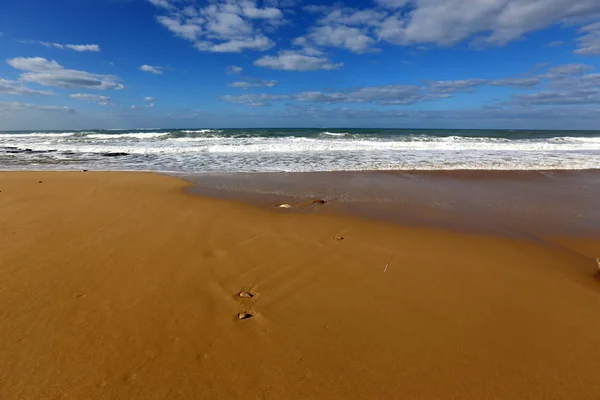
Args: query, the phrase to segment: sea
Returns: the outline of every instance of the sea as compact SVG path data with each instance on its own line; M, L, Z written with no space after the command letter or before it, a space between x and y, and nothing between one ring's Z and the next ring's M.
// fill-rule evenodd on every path
M178 173L293 172L395 170L576 170L600 168L600 131L468 130L365 129L194 129L85 130L79 131L18 131L0 132L0 170L117 170L154 171Z

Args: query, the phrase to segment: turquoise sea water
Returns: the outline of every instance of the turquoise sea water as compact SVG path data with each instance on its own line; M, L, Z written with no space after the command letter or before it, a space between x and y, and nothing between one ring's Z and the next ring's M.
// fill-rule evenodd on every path
M402 129L146 129L140 130L40 131L0 132L0 169L83 169L110 170L146 170L190 173L207 172L325 171L368 170L489 169L511 170L534 169L600 169L600 131L520 131L498 130L424 130Z

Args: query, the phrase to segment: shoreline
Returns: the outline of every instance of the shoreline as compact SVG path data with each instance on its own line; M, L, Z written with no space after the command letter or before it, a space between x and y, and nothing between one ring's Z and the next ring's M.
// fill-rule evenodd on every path
M302 210L312 200L327 200L329 205L321 208L319 212L347 215L413 226L441 227L454 230L496 234L573 235L600 237L600 210L595 206L600 195L600 170L570 171L397 171L282 173L236 173L173 175L193 183L188 192L211 197L241 201L264 208L272 208L278 204L298 204Z
M175 177L149 173L99 172L0 172L0 232L4 233L0 256L0 396L4 400L51 398L102 400L215 399L390 399L404 397L413 399L552 398L590 400L598 398L600 315L600 283L594 279L599 238L568 236L563 241L531 240L436 227L403 225L328 211L335 203L296 212L189 194L190 183Z

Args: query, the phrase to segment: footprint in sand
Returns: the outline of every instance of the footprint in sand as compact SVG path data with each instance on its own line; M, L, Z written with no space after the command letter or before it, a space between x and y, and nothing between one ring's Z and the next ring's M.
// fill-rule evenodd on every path
M243 320L251 318L255 315L254 314L250 312L242 312L238 314L238 319Z
M243 291L239 293L238 292L238 297L246 299L249 299L255 297L255 294L249 291Z
M237 294L237 298L246 300L247 299L251 299L255 297L257 293L250 291L242 291ZM240 320L248 319L253 317L255 313L250 311L246 311L238 313L237 318Z

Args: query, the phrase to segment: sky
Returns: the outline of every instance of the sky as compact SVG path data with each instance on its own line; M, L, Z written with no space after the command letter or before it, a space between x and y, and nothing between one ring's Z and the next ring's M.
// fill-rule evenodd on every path
M600 129L600 0L358 0L334 1L287 0L0 0L0 130L255 127L333 127L491 129Z

